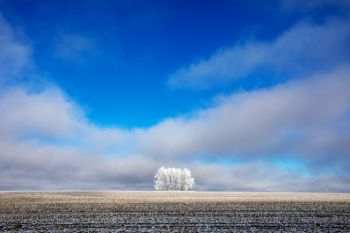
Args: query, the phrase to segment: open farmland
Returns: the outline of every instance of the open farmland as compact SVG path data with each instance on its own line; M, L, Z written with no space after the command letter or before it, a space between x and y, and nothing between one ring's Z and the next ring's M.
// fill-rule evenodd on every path
M60 232L64 231L69 232L170 232L246 232L259 232L265 230L269 232L286 232L301 231L312 232L316 231L325 232L350 232L350 194L280 193L248 193L184 192L1 192L0 197L0 231L5 232Z

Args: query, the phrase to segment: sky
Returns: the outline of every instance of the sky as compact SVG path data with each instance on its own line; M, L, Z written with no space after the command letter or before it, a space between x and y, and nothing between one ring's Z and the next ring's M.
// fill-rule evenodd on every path
M219 1L195 0L187 1L91 0L61 1L47 0L0 0L0 190L75 190L80 189L107 190L153 190L154 173L160 166L189 168L196 182L194 190L223 191L283 191L350 192L350 0L277 0L255 1L223 0Z

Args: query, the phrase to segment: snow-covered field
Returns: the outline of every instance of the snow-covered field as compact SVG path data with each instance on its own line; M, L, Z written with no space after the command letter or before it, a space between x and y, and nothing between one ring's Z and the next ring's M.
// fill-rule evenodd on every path
M350 232L350 194L285 193L261 193L205 192L86 192L65 192L0 192L0 231L38 232L77 232L197 232L258 232L266 230L266 232L291 232L295 231L324 232Z

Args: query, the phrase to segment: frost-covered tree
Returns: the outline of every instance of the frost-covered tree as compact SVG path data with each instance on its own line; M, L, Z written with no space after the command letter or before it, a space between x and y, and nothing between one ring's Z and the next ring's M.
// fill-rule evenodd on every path
M189 190L193 187L194 183L194 179L191 174L191 171L188 169L186 168L181 171L180 180L180 190L185 191Z
M167 191L172 190L179 190L186 191L191 189L194 185L194 179L191 174L190 170L186 168L185 169L175 168L169 168L161 167L156 171L154 179L156 191L157 190L163 190Z

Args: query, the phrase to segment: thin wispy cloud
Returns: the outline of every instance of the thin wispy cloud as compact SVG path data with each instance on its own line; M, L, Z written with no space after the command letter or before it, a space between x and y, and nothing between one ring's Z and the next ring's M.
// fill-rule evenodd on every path
M282 0L281 3L281 7L283 11L302 11L300 12L311 11L319 8L326 7L332 7L336 6L341 7L345 9L349 9L350 7L350 1L348 0L310 0L306 2L301 0Z
M284 81L289 78L293 78L312 74L314 72L326 71L350 59L349 53L350 49L349 41L350 39L350 24L348 19L337 19L331 18L322 24L317 24L305 22L299 22L291 28L280 35L274 41L252 41L240 43L229 48L223 48L218 51L208 58L192 64L177 71L170 77L168 82L171 87L180 88L185 88L204 89L213 87L249 77L250 75L260 76L265 79L274 78Z
M91 54L95 52L96 48L95 49L95 44L92 39L91 39L86 36L80 34L74 33L60 33L56 38L55 42L56 44L54 54L56 57L67 60L77 62L81 62L86 56Z
M19 76L21 71L25 68L31 66L31 49L29 45L18 39L18 34L14 28L6 21L0 13L0 74L0 85L4 83L7 80L12 79Z

